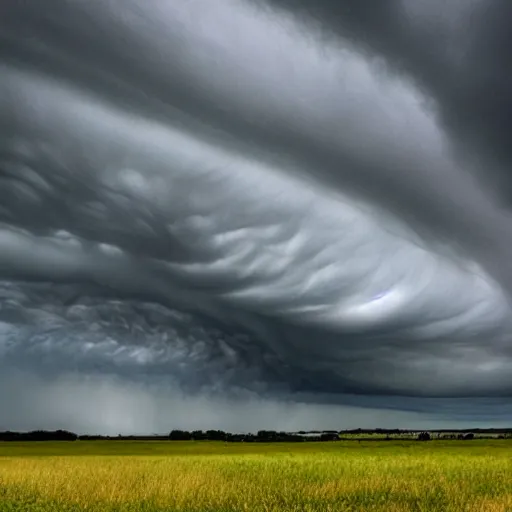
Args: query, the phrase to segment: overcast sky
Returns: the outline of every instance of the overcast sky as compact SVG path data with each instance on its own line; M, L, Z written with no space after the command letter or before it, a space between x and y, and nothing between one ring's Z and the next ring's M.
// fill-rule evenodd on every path
M24 2L4 0L0 7L0 429L66 428L81 433L152 433L178 428L220 428L231 431L366 428L463 428L512 425L512 144L511 2L507 0L187 0L55 0Z

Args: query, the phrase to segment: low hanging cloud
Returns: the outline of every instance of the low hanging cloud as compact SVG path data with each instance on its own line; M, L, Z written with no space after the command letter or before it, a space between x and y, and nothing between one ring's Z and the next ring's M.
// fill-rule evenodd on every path
M512 417L509 401L512 391L510 234L507 126L511 102L507 92L510 81L498 48L505 34L501 21L510 4L473 1L420 7L413 1L356 2L231 0L174 2L170 0L51 1L52 6L8 0L0 8L0 371L0 428L68 428L82 432L151 432L180 428L222 428L239 431L266 428L422 427L502 424Z

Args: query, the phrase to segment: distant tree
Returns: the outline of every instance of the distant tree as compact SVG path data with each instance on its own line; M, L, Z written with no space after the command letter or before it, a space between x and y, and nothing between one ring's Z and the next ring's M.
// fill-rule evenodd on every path
M229 442L245 442L246 438L247 437L243 434L227 434L226 441Z
M262 442L275 442L277 439L278 435L276 431L271 431L261 430L257 432L257 441Z
M338 441L339 439L338 434L336 433L331 433L323 432L325 433L321 434L320 439L322 441Z
M431 440L431 437L429 433L427 432L422 432L418 435L417 440L422 441L427 441Z
M191 433L191 439L194 440L205 440L207 437L205 433L204 434L202 430L196 430Z
M192 438L191 433L187 431L178 430L174 430L170 432L169 437L170 440L191 440Z
M216 430L209 430L207 431L206 432L206 438L209 440L224 441L226 438L226 434L224 431Z

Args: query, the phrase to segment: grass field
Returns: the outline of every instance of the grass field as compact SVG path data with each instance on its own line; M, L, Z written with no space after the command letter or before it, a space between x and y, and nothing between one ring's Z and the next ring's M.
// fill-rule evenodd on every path
M0 511L47 512L74 511L115 512L130 511L255 511L379 511L394 512L417 511L471 511L494 512L512 511L512 440L475 440L471 441L394 441L269 444L206 442L164 442L84 441L53 443L0 443Z

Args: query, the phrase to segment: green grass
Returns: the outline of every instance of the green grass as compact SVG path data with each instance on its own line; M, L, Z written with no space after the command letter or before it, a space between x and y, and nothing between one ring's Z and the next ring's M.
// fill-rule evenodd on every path
M0 443L0 511L47 512L74 511L114 512L141 511L209 511L213 512L244 511L384 511L388 512L423 511L461 512L466 511L499 512L512 511L512 442L505 440L453 441L394 441L268 444L205 442L176 442L80 441L68 443Z

